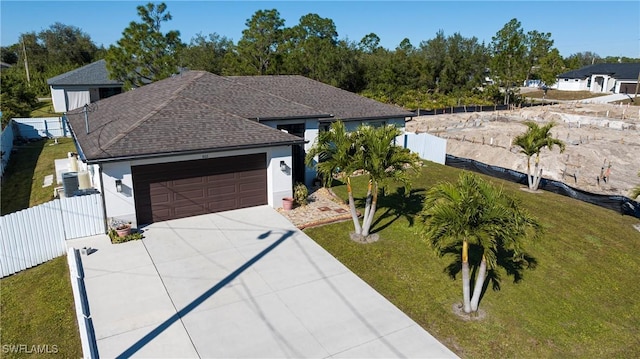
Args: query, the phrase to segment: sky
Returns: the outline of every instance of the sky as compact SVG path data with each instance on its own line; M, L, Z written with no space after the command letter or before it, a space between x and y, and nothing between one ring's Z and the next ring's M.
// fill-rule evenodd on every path
M162 25L162 31L179 30L182 42L188 43L198 33L205 35L216 33L237 42L241 37L247 20L258 10L277 9L287 28L295 26L303 15L314 13L334 21L340 38L358 42L367 34L374 33L381 39L380 46L394 50L404 38L408 38L414 46L433 38L440 29L447 36L458 33L467 38L475 37L481 42L490 43L493 36L514 17L519 20L524 31L550 32L561 55L565 57L578 52L592 51L602 57L613 56L640 58L640 0L619 1L393 1L211 1L165 1L173 19ZM140 21L135 8L150 1L24 1L0 0L0 40L2 47L18 43L19 34L44 30L56 22L78 27L90 36L94 43L107 47L121 38L123 30L133 21Z

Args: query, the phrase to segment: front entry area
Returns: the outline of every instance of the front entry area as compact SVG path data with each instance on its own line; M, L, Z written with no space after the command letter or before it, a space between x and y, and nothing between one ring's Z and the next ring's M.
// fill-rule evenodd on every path
M266 153L248 155L137 166L132 166L137 223L143 224L249 207L267 204L267 188Z

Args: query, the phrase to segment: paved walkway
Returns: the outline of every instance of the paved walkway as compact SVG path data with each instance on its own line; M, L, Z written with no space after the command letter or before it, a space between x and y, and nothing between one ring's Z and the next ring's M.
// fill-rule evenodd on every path
M143 240L112 245L106 235L68 241L68 245L76 248L91 247L98 250L89 255L81 255L89 304L100 357L206 358L454 358L454 354L272 208L263 206L151 224L145 230Z
M633 95L619 94L612 94L608 95L596 97L580 100L579 102L584 103L608 103L612 102L625 100L631 98L633 98Z
M318 188L313 188L309 196L309 201L307 205L303 206L297 206L291 210L286 211L281 208L277 209L280 213L298 228L301 229L346 220L350 220L351 216L348 205L344 203L341 199L337 197L328 189L322 187Z

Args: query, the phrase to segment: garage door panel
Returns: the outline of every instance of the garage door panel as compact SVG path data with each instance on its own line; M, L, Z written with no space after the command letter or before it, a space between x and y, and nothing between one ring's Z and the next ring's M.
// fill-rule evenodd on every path
M234 183L230 185L224 185L219 187L215 187L209 188L207 189L208 195L208 196L213 197L221 195L230 194L228 195L235 196L236 194L237 187Z
M196 178L191 178L176 180L172 181L172 187L177 188L192 187L195 185L201 185L205 183L206 183L206 181L207 177L198 177Z
M211 203L209 209L210 213L229 210L238 209L238 202L236 198L229 198L231 199L221 200L214 203Z
M141 166L132 167L138 222L143 223L171 219L267 204L267 188L266 154L239 156L225 158Z
M151 195L151 203L160 204L165 204L170 202L171 193L170 195L170 193L157 193L159 194Z
M209 213L209 208L200 204L190 204L192 205L178 206L174 207L174 216L171 218L181 218L196 215Z
M201 201L206 198L205 191L203 188L192 189L188 190L183 190L181 191L174 187L170 189L173 196L174 201L178 202L187 200L188 201Z

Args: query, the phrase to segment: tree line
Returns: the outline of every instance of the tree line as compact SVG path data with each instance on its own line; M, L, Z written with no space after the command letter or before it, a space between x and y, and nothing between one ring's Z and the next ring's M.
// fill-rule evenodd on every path
M639 59L601 57L591 52L576 53L564 59L555 48L551 33L534 30L525 31L517 19L512 19L497 32L488 45L474 37L465 37L458 33L447 35L441 30L432 38L414 45L406 38L393 50L380 46L380 38L373 32L358 41L340 38L334 21L312 13L302 16L295 26L285 27L285 21L276 9L259 10L246 20L241 39L236 42L215 32L207 35L200 33L185 44L177 30L163 31L163 25L173 19L166 5L150 3L136 8L140 19L123 30L122 38L108 48L96 46L89 35L77 27L56 23L41 31L21 34L18 43L0 49L2 61L14 66L2 70L2 110L8 116L28 116L37 96L49 96L47 79L102 58L106 59L111 75L129 87L139 86L170 76L181 69L202 70L221 75L264 75L297 74L381 101L410 108L440 108L454 105L508 103L518 100L517 89L526 79L538 79L548 84L553 83L557 74L593 63L610 62L635 62Z

